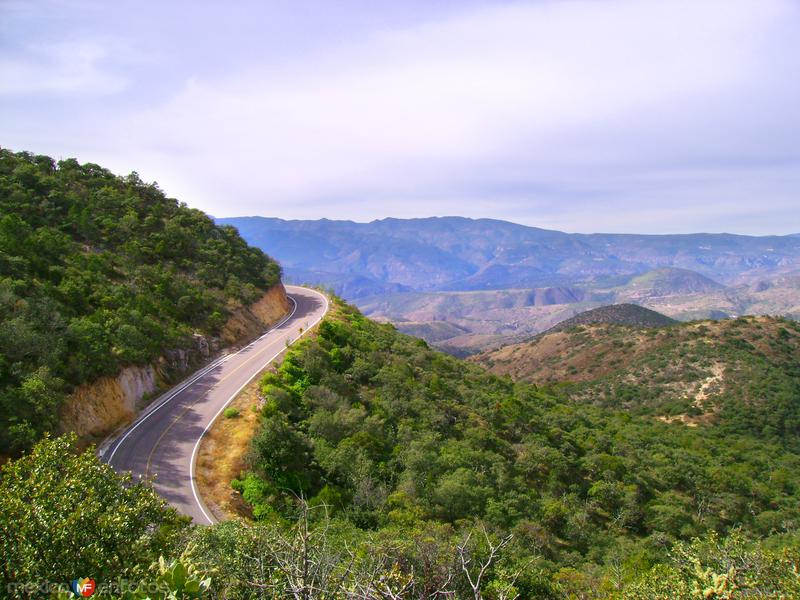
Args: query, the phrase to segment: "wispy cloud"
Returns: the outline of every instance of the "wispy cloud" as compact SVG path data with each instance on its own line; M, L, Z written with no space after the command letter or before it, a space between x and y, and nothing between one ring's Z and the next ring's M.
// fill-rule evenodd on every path
M103 64L108 55L107 42L81 40L79 41L62 41L54 43L35 43L27 44L11 56L0 56L0 94L7 95L28 96L36 94L54 94L105 95L119 92L125 89L127 83L123 74L106 69Z
M230 30L214 43L241 45L239 52L228 55L225 70L189 61L179 39L173 42L176 53L172 87L165 93L162 81L157 101L143 98L86 120L105 147L94 145L91 158L138 170L184 199L216 214L265 214L292 217L372 218L390 215L464 214L470 216L496 216L571 230L757 229L761 232L780 228L796 203L800 165L800 81L788 74L800 72L800 6L790 0L721 0L660 2L653 0L562 1L465 5L415 19L399 18L371 25L362 17L357 31L325 41L324 34L307 43L282 37L286 47L248 37L245 44ZM113 89L112 81L125 82L126 72L98 67L105 57L86 51L76 78L51 76L45 93L75 80L77 89ZM156 39L131 37L127 42L148 49L165 46L170 23ZM381 9L367 3L349 6L354 15ZM702 203L717 210L695 211L700 223L684 217ZM261 17L264 23L287 18L287 10ZM51 72L64 73L66 61L52 60ZM130 94L142 94L141 84L134 80ZM753 211L776 215L753 221ZM193 52L204 51L187 41Z

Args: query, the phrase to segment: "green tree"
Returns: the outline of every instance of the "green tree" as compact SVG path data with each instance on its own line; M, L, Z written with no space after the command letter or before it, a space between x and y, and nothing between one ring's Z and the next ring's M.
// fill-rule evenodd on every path
M28 454L3 466L0 476L0 554L2 562L0 584L4 590L7 585L25 583L67 582L78 576L91 576L99 582L120 578L135 578L142 575L157 556L172 549L176 533L186 524L148 485L132 482L130 475L117 475L111 467L100 462L92 451L78 452L74 434L54 439L45 438Z
M218 335L233 311L256 300L267 289L280 281L280 267L260 250L249 247L232 227L217 227L211 218L164 195L155 185L143 183L136 173L121 178L94 164L81 164L71 158L57 163L49 158L0 148L0 404L0 454L19 454L47 431L53 431L58 404L74 387L103 375L114 375L128 364L145 364L174 349L192 348L192 334ZM43 368L50 374L47 394L35 387Z

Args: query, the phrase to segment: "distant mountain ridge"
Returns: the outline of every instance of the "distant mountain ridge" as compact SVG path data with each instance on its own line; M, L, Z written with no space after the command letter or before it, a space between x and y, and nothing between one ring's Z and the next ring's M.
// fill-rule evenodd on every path
M649 235L616 234L569 234L496 220L449 217L421 219L385 219L362 224L349 221L294 221L259 217L225 218L216 222L235 226L247 241L281 260L287 281L325 285L356 304L371 318L393 322L400 330L421 337L445 351L462 356L530 338L583 311L600 306L625 303L639 304L679 320L718 318L748 314L769 314L800 318L800 237L784 236L755 237L726 234Z
M625 284L632 278L663 267L689 270L728 286L800 268L800 238L792 236L772 236L760 237L724 234L637 235L633 234L570 234L497 220L438 217L415 219L384 219L366 223L327 220L295 221L261 217L218 218L217 223L233 225L247 241L282 261L288 279L330 285L350 299L403 291L458 291L586 285L612 286Z

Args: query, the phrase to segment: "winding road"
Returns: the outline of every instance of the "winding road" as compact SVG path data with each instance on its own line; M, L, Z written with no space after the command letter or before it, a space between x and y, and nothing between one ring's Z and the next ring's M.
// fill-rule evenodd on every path
M204 504L197 489L194 474L195 460L202 438L223 410L253 378L284 351L287 345L305 333L323 318L329 308L327 298L316 290L287 285L286 290L294 308L287 317L240 351L220 357L168 392L151 405L123 432L101 452L101 458L119 472L127 471L146 478L155 478L153 484L156 491L181 513L190 516L195 523L210 524L217 521Z

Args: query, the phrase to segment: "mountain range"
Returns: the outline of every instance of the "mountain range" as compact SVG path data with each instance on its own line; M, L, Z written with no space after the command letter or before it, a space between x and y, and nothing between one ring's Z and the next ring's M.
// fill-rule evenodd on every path
M402 331L421 336L439 347L457 354L467 354L535 334L584 310L602 305L629 302L643 305L678 319L716 318L746 314L776 314L800 318L800 236L752 236L708 233L664 235L609 234L572 234L489 219L442 217L418 219L384 219L367 223L327 220L302 221L260 217L217 218L217 223L233 225L248 242L280 260L288 281L324 285L357 304L369 316L394 322Z
M795 236L772 236L762 237L722 234L652 235L609 234L572 234L520 225L499 220L452 217L416 219L384 219L366 223L326 220L296 221L259 217L218 218L218 223L234 225L245 239L279 259L290 277L307 277L321 283L332 282L353 299L387 290L465 290L537 287L582 283L622 283L632 276L660 267L674 267L692 270L725 284L734 284L800 268L800 240Z

